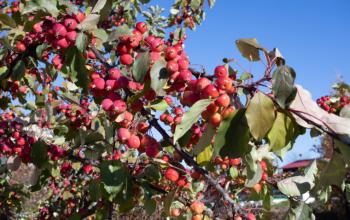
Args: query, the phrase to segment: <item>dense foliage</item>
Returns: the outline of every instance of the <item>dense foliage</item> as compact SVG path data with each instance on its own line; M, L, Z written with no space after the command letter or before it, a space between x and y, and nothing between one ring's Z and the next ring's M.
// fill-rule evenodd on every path
M176 0L166 16L163 10L148 0L101 0L95 1L23 0L19 1L0 1L1 46L0 51L0 150L1 156L0 209L3 216L12 217L22 209L23 198L36 191L47 189L34 214L41 219L78 219L92 215L99 219L112 219L113 212L124 213L141 207L149 214L160 210L162 215L180 219L209 219L214 217L244 219L268 218L274 191L278 190L289 198L291 206L286 219L313 219L312 211L300 196L314 188L315 195L334 183L333 166L341 167L344 172L335 174L343 180L350 157L350 121L348 112L339 116L330 113L340 113L338 107L330 106L326 97L317 102L327 111L322 110L312 99L310 93L294 82L296 74L276 48L270 51L259 45L255 38L237 39L236 44L243 57L252 62L263 60L265 71L259 75L232 69L236 59L226 59L214 69L213 74L193 68L184 48L187 29L194 29L205 18L205 8L213 6L214 0ZM318 173L316 161L300 175L281 179L275 179L276 168L275 157L281 157L292 148L295 139L310 127L313 135L324 133L331 137L335 152L330 162ZM27 181L20 183L10 181L13 173L25 164L35 167ZM340 107L349 110L349 98L340 98ZM253 204L248 201L260 201Z

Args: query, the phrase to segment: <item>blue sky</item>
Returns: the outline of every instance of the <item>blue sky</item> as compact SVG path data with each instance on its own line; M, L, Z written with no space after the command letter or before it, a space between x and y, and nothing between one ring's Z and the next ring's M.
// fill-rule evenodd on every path
M239 59L255 74L259 75L259 65L246 63L239 53L235 46L235 40L241 38L257 38L260 44L269 49L278 47L290 66L296 70L297 74L296 83L300 84L311 92L314 99L329 93L331 85L336 81L338 75L343 75L345 82L350 82L350 0L295 0L291 1L263 0L217 0L213 9L207 11L206 19L201 26L197 27L196 31L187 32L186 50L192 63L204 65L208 72L212 72L215 66L221 63L223 57L227 57ZM284 163L303 158L312 158L317 155L310 149L315 142L307 134L298 139L292 151L286 155ZM159 0L160 5L168 9L172 0Z

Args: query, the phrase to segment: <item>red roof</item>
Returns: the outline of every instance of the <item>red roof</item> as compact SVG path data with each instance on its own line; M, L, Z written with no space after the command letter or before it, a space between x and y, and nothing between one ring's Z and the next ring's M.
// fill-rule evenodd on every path
M299 160L301 161L296 161L288 164L282 167L282 169L289 169L298 168L307 167L311 164L313 160Z

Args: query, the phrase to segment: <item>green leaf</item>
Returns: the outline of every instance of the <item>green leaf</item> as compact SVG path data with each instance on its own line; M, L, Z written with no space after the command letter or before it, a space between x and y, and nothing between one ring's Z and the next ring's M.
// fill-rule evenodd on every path
M64 191L62 195L64 201L65 200L66 200L73 197L73 194L68 191Z
M130 35L132 34L132 30L126 25L122 25L118 27L117 28L117 29L112 32L109 36L107 41L113 41L118 40L121 36Z
M233 179L237 177L239 174L238 169L235 167L231 167L229 170L230 177Z
M48 45L46 44L41 44L37 46L36 49L36 53L37 57L41 57L44 50L48 48Z
M315 220L315 216L313 215L312 210L307 204L301 201L297 202L298 201L291 201L291 206L287 215L285 219L288 220Z
M313 181L315 180L315 175L316 175L318 170L316 160L314 160L311 165L304 170L305 177L306 177Z
M317 173L317 168L316 161L312 161L314 162L306 169L305 170L305 175L303 176L300 175L287 178L282 180L277 183L278 189L284 194L291 197L298 196L300 196L305 193L311 190L315 185L315 176Z
M263 171L257 160L253 157L252 153L247 155L244 158L245 162L247 165L247 170L246 168L247 173L247 177L245 185L247 187L252 187L260 181L263 173Z
M25 8L23 9L22 13L25 14L32 13L38 11L42 11L47 13L54 17L57 17L59 13L59 11L57 7L57 0L32 0L34 1L29 1Z
M278 68L274 71L272 78L272 90L277 103L283 108L289 107L288 106L292 100L294 95L296 94L296 89L294 86L294 82L296 74L292 67L288 67L290 66L283 65L283 66L276 67Z
M75 44L79 51L83 53L85 50L87 43L87 39L88 41L86 34L85 34L82 32L78 33L78 36L77 36Z
M92 10L91 13L97 13L97 14L102 10L105 5L107 1L108 0L98 0Z
M104 21L107 20L110 14L114 7L113 6L113 0L107 0L107 1L103 8L101 9L100 14L100 21Z
M208 126L202 135L197 143L193 148L193 153L194 155L198 155L200 153L210 145L211 145L211 142L216 132L216 131L213 125L209 124Z
M141 55L135 61L132 68L133 75L134 79L138 82L143 82L144 80L144 78L147 73L149 69L150 63L150 56L148 52L143 52L145 53L141 53Z
M180 138L179 138L178 142L181 147L186 147L190 141L192 136L192 132L193 131L189 130ZM173 149L172 147L171 149Z
M44 142L40 140L38 141L32 145L31 150L31 160L33 164L40 168L42 166L48 161L48 157L47 153L48 149L48 145Z
M166 111L169 106L165 100L164 99L160 99L155 101L154 101L148 106L146 106L155 110L157 110L162 112Z
M23 77L25 73L25 64L23 60L19 60L16 64L13 69L13 74L11 76L12 79L15 80L21 80Z
M201 5L202 1L203 0L191 0L191 1L190 5L192 10L198 10Z
M114 135L115 131L113 125L113 124L110 120L106 119L103 120L104 133L105 139L109 144L113 144L114 139Z
M236 44L242 56L246 58L250 61L258 61L260 60L259 51L263 49L259 44L255 38L244 38L242 39L238 39L236 42Z
M277 183L278 189L284 194L291 197L300 196L305 193L309 191L313 188L314 184L310 179L304 176L294 176L282 180Z
M177 125L175 131L173 139L173 143L175 144L177 140L183 136L190 128L191 130L192 125L197 122L199 117L201 114L207 107L212 101L213 100L208 99L205 99L197 101L184 115L183 115L181 123Z
M244 74L243 72L239 79L243 81L249 79L250 79L254 76L252 74L248 72L244 72Z
M273 101L271 99L261 92L257 92L254 96L251 101L250 101L246 111L246 116L248 125L250 129L251 133L256 140L261 140L266 134L269 131L273 124L275 118L274 107Z
M269 145L271 150L274 151L278 151L285 147L292 139L294 135L294 128L296 125L294 122L294 120L290 114L291 113L285 112L277 112L276 120L275 120L271 129L268 134Z
M164 212L166 216L170 216L170 211L171 205L175 197L177 190L176 190L169 192L164 201Z
M128 172L123 166L120 161L103 161L100 166L101 174L101 181L103 185L104 190L108 193L109 197L108 198L110 199L115 197L123 188L125 181L128 176Z
M82 31L91 31L97 29L97 25L99 21L100 17L100 15L96 14L90 14L79 24L78 24L77 28Z
M0 21L1 23L10 27L14 28L16 27L16 23L15 20L14 20L9 16L6 14L0 14Z
M7 66L4 66L0 67L0 80L3 79L3 78L6 74L8 69Z
M250 134L246 119L244 116L245 112L245 109L239 109L233 114L229 117L225 119L221 122L215 137L214 146L214 157L220 152L220 156L228 156L234 158L240 157L249 151L249 145L248 145L250 138Z
M87 89L90 81L89 73L85 65L86 63L85 59L82 53L75 47L71 47L67 52L66 63L70 68L70 72L69 74L72 81L76 83L76 85L84 89L85 90Z
M320 170L319 176L316 181L317 185L317 188L321 187L322 188L326 186L330 186L333 185L337 186L341 186L342 183L347 172L346 168L346 164L342 156L342 155L337 152L334 152L333 155L332 159L325 165L325 168Z
M155 212L157 203L156 202L154 199L146 199L144 205L144 207L148 215L152 215Z
M89 194L92 201L97 201L99 200L101 196L100 185L96 180L92 180L89 185Z
M157 181L161 179L161 174L159 169L156 165L152 164L151 164L147 166L146 166L144 170L144 174L146 178L150 177L152 179L157 180Z
M63 6L65 7L67 12L68 12L68 11L73 13L76 14L79 12L77 5L73 4L72 2L64 0L58 0L58 2L59 6Z
M169 76L169 74L166 68L167 63L164 59L160 59L154 63L150 71L151 84L151 88L158 94L162 94L163 90L164 85L165 86Z
M203 150L197 155L196 159L197 163L201 166L205 166L208 165L211 160L213 153L213 149L211 145L207 145L209 146L206 146L204 150Z
M93 31L94 36L100 39L103 43L107 41L108 40L108 36L107 32L103 29L100 28Z

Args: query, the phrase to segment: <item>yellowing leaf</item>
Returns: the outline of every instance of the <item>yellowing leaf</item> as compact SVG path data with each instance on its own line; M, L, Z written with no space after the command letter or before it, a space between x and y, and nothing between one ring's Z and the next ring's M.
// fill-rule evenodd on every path
M196 158L198 164L202 166L203 166L207 165L210 161L212 157L213 151L213 149L211 145L209 145L201 152L200 152Z
M264 94L260 92L259 92L254 95L247 108L246 112L246 116L249 128L251 133L256 140L261 140L266 134L269 131L273 124L275 117L274 109L274 105L271 99Z
M260 60L259 51L263 49L259 44L255 38L241 38L243 39L238 39L236 42L236 44L243 57L247 58L250 61L258 61Z

